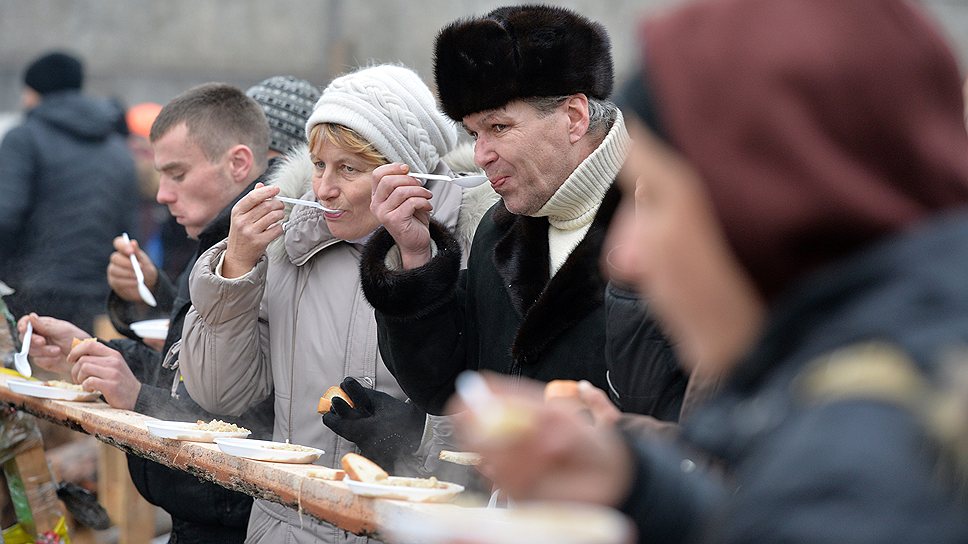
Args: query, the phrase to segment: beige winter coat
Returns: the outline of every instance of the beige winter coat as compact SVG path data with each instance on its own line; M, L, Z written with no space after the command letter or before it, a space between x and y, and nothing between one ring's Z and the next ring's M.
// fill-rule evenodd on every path
M361 292L358 268L361 246L332 237L319 210L297 206L291 213L284 237L248 274L236 279L224 279L215 270L227 244L223 240L201 256L191 274L190 285L194 306L186 315L180 364L189 393L202 407L219 414L238 415L269 395L275 394L274 439L325 449L317 464L336 468L342 455L356 448L323 425L316 410L318 398L330 386L340 383L345 376L357 377L363 383L402 399L404 395L382 362L377 348L377 331L373 310ZM284 506L256 499L249 524L247 543L329 543L366 541L327 524L318 523ZM282 187L282 194L311 199L311 164L304 148L289 158L274 177L273 183ZM431 187L435 219L453 228L457 223L462 200L468 199L456 185L443 183ZM475 225L481 214L461 219L463 225ZM450 172L441 162L438 173Z

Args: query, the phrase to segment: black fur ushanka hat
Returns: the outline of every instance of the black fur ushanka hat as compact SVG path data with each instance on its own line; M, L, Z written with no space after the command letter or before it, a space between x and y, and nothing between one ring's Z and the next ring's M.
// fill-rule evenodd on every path
M603 26L564 8L539 5L525 5L498 8L482 18L462 19L442 29L436 38L434 72L442 108L449 117L460 122L466 115L503 106L513 99L583 93L592 98L605 99L611 94L613 83L613 69L609 39Z

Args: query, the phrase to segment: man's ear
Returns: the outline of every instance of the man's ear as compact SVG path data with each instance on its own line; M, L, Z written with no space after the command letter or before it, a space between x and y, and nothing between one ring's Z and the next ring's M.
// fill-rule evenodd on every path
M227 159L229 162L230 170L233 180L238 183L248 183L250 174L255 165L253 153L249 147L243 144L237 144L229 149L226 153Z
M581 93L570 96L562 105L568 117L569 136L571 143L576 143L587 133L589 125L589 109L587 96Z

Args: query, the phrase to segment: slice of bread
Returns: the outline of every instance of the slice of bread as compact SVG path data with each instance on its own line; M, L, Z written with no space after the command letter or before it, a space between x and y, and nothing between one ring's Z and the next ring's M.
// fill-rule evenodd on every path
M468 466L475 466L481 464L482 459L480 454L472 452L458 452L446 450L441 450L438 455L440 460L456 464Z
M342 467L348 478L358 481L365 482L377 482L388 479L388 473L378 465L364 456L354 453L347 453L342 457L341 462Z
M342 398L350 407L354 407L354 404L347 394L338 386L330 386L321 398L320 396L317 408L318 413L322 414L330 411L333 398L338 397Z
M342 480L346 473L342 470L319 466L315 466L312 470L307 471L306 475L311 478L327 480Z

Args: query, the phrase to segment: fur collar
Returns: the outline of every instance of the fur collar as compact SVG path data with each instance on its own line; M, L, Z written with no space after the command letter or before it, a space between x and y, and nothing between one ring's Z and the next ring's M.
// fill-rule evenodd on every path
M493 260L498 273L503 279L513 306L523 318L512 348L512 356L524 364L536 361L543 350L558 337L603 303L606 281L600 272L599 259L607 228L620 199L619 191L613 186L607 192L588 232L555 275L549 279L548 218L512 215L502 203L495 207L492 218L496 226L506 232L495 245Z

